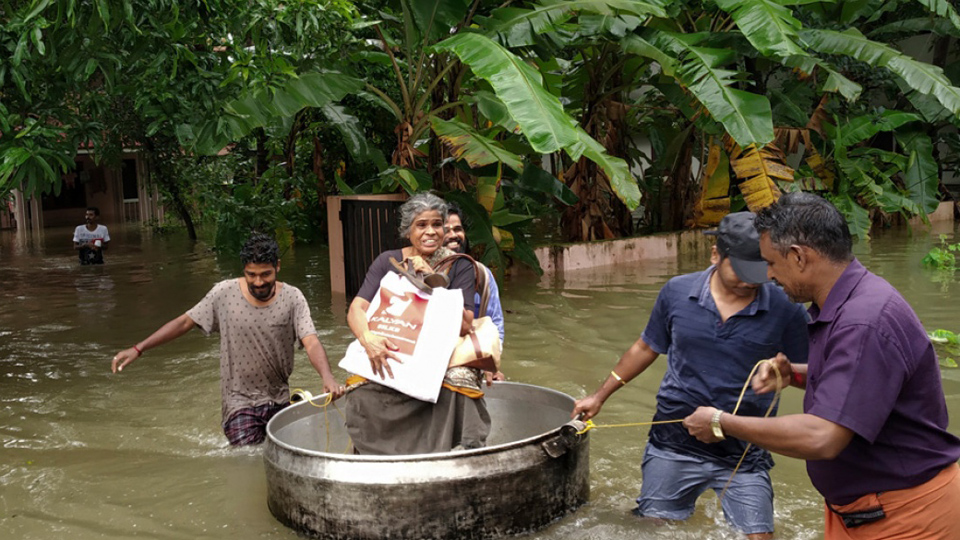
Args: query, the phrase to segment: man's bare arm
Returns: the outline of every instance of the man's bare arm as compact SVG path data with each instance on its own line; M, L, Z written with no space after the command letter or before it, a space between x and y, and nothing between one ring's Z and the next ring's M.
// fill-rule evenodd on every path
M112 372L116 373L139 357L145 351L173 340L185 334L197 324L186 314L184 314L168 322L144 340L138 343L133 347L121 351L113 358L112 365Z

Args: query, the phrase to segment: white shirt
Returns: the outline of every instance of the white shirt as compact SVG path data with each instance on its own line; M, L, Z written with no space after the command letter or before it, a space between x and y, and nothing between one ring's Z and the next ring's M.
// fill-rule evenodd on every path
M99 239L104 243L109 242L110 238L107 227L99 223L93 231L87 229L86 225L81 225L76 227L73 238L73 243L85 243Z

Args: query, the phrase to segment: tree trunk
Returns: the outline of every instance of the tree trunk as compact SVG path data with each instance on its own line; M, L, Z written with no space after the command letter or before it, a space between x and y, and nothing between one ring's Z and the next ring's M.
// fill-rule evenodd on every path
M926 132L933 142L933 158L938 168L937 174L939 179L938 189L940 194L940 200L954 200L952 195L943 183L944 169L941 159L937 133L942 126L935 123L928 123ZM952 38L948 36L940 36L935 38L933 49L933 55L932 64L942 69L946 67L946 63L949 56ZM955 204L955 214L957 209Z
M184 223L189 238L193 241L197 241L197 235L193 221L188 209L183 200L179 187L174 178L167 187L169 193L170 193L175 210Z
M667 231L682 230L688 218L692 216L693 203L696 199L696 188L692 176L692 163L694 144L696 139L694 130L688 130L687 135L683 141L672 169L665 171L664 180L659 194L660 212L660 231Z
M317 178L316 186L315 186L318 199L321 207L325 207L326 187L326 181L325 174L323 170L323 157L325 149L316 133L313 138L313 143L314 149L312 159L312 168L313 172Z
M469 175L452 166L443 167L439 165L452 155L448 148L436 135L431 133L431 140L428 157L427 168L434 180L434 187L440 187L444 190L465 190L469 180ZM447 103L456 101L459 97L458 75L466 68L460 66L451 71L442 82L435 87L430 97L429 109L433 110ZM455 116L455 109L448 109L439 113L438 117L447 121ZM432 69L431 78L436 76L445 66L435 65Z
M267 140L266 134L263 128L258 128L256 138L256 162L253 180L253 184L257 184L260 178L268 168L268 154L266 146Z
M176 159L183 159L178 142L170 139L147 138L145 144L152 174L161 189L170 197L174 210L183 222L189 238L193 241L197 240L196 228L188 207L183 199L182 191L173 164Z

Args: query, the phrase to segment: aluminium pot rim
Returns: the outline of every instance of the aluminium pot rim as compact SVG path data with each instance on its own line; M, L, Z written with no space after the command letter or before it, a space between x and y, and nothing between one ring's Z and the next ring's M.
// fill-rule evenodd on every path
M567 424L562 424L548 431L529 437L491 446L487 446L475 449L431 453L386 455L360 455L318 451L295 446L279 440L274 434L274 423L282 413L295 407L310 406L308 402L300 402L285 409L270 419L266 429L268 443L294 454L328 459L333 461L356 462L384 462L382 463L437 461L459 458L472 457L502 452L527 446L558 435L562 427ZM561 397L574 400L572 396L554 389L531 384L508 381L497 381L495 385L500 385L532 388ZM325 393L314 397L319 398L329 395Z

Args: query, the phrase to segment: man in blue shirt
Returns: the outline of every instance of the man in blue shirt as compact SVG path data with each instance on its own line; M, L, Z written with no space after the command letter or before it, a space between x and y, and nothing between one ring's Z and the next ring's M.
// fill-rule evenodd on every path
M722 410L733 410L745 381L756 363L781 353L806 359L808 347L805 309L791 302L780 289L766 280L766 264L761 257L753 213L741 212L725 216L715 234L717 238L707 270L672 278L661 290L643 334L621 358L610 375L595 393L576 402L573 413L587 420L597 415L610 395L649 367L662 354L668 354L668 366L657 396L657 411L653 421L681 420L701 405L710 405ZM697 498L709 488L721 493L746 448L746 443L732 438L715 444L705 444L692 437L680 423L656 424L651 428L642 466L643 478L636 514L640 516L681 521L692 515ZM752 540L765 540L773 537L773 491L768 471L774 464L768 452L752 446L721 500L726 520ZM737 414L763 416L773 397L746 392Z
M443 246L455 252L469 254L469 247L459 207L448 202L448 216L444 228ZM489 291L489 299L484 316L489 316L498 329L502 344L505 338L503 313L497 283L490 269L480 263L487 274L487 284ZM480 317L481 290L475 293L474 312L474 317Z
M448 202L448 216L444 226L443 246L455 252L469 254L469 245L465 232L464 224L462 220L460 208L454 204ZM486 281L488 302L483 316L489 316L498 330L502 346L505 338L503 313L497 283L490 269L478 261L478 263L488 275ZM481 317L481 291L476 291L474 305L474 318ZM494 380L500 381L505 380L505 376L500 370L493 374L486 372L487 385L491 385Z

